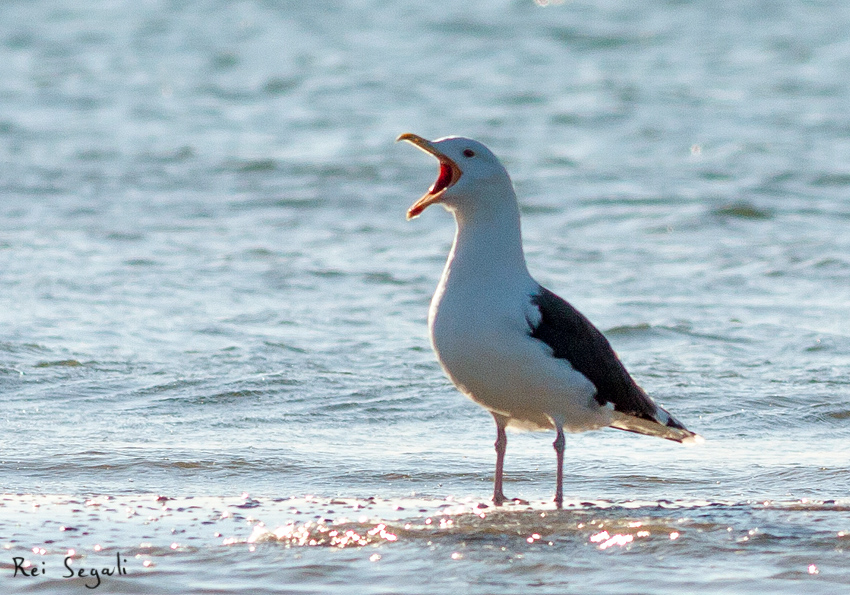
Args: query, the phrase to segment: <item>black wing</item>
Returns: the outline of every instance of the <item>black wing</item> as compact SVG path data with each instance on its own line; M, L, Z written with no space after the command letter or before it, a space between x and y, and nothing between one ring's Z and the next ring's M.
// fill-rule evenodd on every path
M568 360L574 368L591 381L597 389L595 398L600 405L611 403L616 411L670 427L685 429L665 411L657 406L633 380L602 333L585 317L567 302L547 289L540 287L540 291L531 297L533 304L537 306L542 316L540 323L531 327L531 336L547 344L553 351L554 357Z

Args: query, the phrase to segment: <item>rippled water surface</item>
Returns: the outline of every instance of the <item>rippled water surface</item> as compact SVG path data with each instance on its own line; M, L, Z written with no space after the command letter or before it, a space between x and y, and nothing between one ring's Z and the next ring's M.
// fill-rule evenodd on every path
M7 1L0 12L0 481L0 583L4 592L88 592L98 579L100 591L136 593L838 593L850 585L850 43L850 5L840 2L580 2L536 4L531 0L455 2L55 2ZM573 303L603 330L640 384L708 441L695 449L611 430L568 436L564 511L553 510L554 460L551 434L509 435L505 493L529 502L496 509L488 505L494 461L492 419L448 385L428 346L425 313L451 241L454 223L437 208L408 224L403 213L435 178L435 163L393 138L406 130L430 137L461 133L486 142L508 165L521 199L528 264L537 279Z

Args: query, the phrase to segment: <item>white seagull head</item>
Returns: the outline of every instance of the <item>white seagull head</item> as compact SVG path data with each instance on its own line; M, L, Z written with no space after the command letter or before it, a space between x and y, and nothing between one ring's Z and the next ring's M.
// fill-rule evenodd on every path
M437 179L426 193L408 209L407 219L416 218L431 204L441 204L451 212L477 211L481 206L489 210L495 204L480 204L484 202L493 202L505 198L515 204L515 197L510 179L504 167L495 155L485 146L479 142L468 138L452 136L430 141L412 133L405 133L398 136L397 141L406 141L437 158L440 166Z

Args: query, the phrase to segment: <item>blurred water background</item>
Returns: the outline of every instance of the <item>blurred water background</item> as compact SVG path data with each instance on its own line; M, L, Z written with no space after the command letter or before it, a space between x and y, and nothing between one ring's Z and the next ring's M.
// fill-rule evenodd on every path
M65 557L75 569L111 567L123 556L127 574L102 577L102 591L137 593L838 593L850 584L850 6L837 0L573 1L541 6L531 0L161 1L6 0L0 8L0 312L0 582L5 592L86 592L94 577L66 578ZM553 434L510 435L505 493L530 501L498 511L488 506L494 462L492 420L445 380L427 343L426 312L453 235L452 219L437 208L408 224L404 211L435 179L435 162L393 139L407 130L431 138L457 133L486 142L511 171L522 204L527 258L536 278L574 304L603 330L640 384L708 442L696 449L609 430L567 437L566 510L553 511ZM24 578L15 564L47 573Z

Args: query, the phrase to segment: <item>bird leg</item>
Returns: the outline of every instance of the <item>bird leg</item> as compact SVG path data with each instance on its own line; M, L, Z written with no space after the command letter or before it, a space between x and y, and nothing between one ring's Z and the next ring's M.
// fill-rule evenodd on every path
M557 437L553 444L557 458L557 467L556 490L554 501L558 509L562 508L563 500L563 490L562 486L563 482L563 459L565 444L565 439L562 427L558 423L557 428Z
M502 505L506 500L504 495L502 486L503 480L503 466L507 440L505 429L505 422L504 418L498 417L494 414L494 418L497 426L497 438L495 443L496 455L496 468L494 480L494 486L493 501L496 506Z

